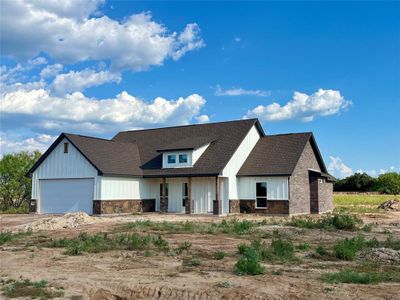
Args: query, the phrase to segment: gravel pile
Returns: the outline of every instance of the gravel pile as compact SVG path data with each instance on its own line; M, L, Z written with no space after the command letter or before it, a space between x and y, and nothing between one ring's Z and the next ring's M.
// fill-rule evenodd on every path
M399 264L400 262L400 251L391 249L389 248L373 248L360 253L359 258L363 260L368 260L379 263L392 264Z
M96 223L94 222L98 221L84 212L75 212L73 213L68 213L62 216L56 217L52 217L38 220L24 226L25 231L26 230L38 231L45 230L56 230L66 228L75 228L83 225Z

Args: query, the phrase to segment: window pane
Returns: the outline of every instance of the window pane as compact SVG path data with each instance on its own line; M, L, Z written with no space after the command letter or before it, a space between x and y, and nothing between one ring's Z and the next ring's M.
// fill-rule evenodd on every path
M184 197L188 197L188 183L183 183L182 186L182 196Z
M267 203L267 202L266 198L257 198L257 206L258 208L262 207L266 207Z
M267 197L267 183L265 182L260 182L256 183L256 197Z
M176 155L168 155L168 162L169 164L173 164L176 163Z
M179 157L179 163L187 163L188 159L187 154L180 154Z

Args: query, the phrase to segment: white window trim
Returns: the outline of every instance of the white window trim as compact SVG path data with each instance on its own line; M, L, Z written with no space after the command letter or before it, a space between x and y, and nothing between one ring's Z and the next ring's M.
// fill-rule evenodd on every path
M167 163L173 165L177 164L177 155L175 154L167 154ZM169 157L175 157L175 162L174 163L170 163L169 161Z
M268 196L268 182L266 181L256 181L256 182L255 186L256 185L255 189L256 187L255 194L255 209L266 209L268 205L267 206ZM257 204L257 198L263 198L265 197L257 197L257 183L265 183L266 185L266 190L267 188L266 193L265 199L266 201L266 206L264 207L259 207Z

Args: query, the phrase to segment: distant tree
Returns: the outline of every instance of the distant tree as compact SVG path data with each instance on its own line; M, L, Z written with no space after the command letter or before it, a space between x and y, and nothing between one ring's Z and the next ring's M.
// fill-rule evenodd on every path
M0 161L0 209L6 209L12 207L19 207L25 203L28 203L31 196L31 179L25 176L28 171L39 158L41 155L40 151L28 152L22 151L22 152L4 155Z
M400 173L393 172L389 173L382 174L378 177L374 186L374 190L387 194L400 194Z
M372 177L365 173L356 173L352 175L340 180L337 180L334 185L334 191L350 191L363 192L372 190L375 184L376 180L376 179Z

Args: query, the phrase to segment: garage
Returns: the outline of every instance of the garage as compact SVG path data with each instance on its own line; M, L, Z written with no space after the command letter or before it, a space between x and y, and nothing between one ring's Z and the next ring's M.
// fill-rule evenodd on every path
M40 199L39 203L40 207L40 213L56 214L61 213L82 211L92 215L93 207L94 179L88 178L80 178L76 179L44 179L40 180Z

